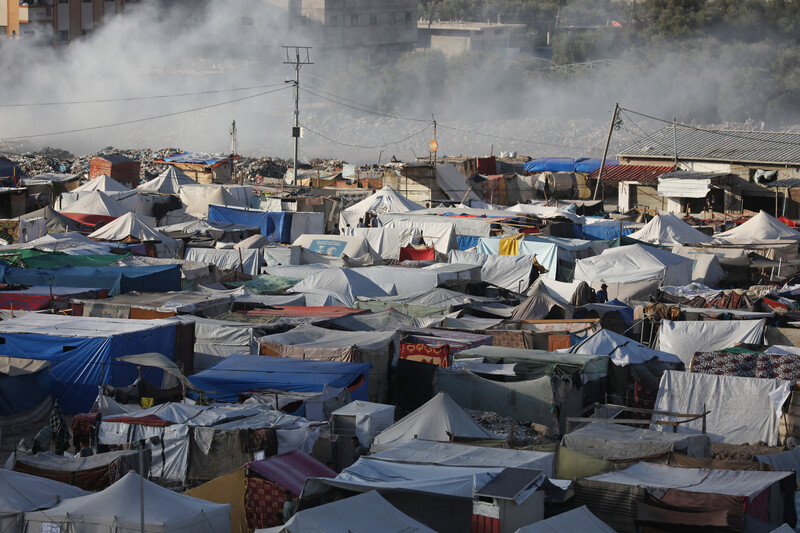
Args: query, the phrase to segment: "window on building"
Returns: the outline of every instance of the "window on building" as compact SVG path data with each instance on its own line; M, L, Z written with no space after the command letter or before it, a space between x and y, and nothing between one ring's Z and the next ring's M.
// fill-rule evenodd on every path
M351 15L350 20L351 27L352 26L357 26L359 23L359 16L354 14L355 15Z
M62 30L58 31L58 40L61 41L69 41L69 30Z
M373 25L377 25L378 22L378 18L377 14L371 14L370 17L370 24Z

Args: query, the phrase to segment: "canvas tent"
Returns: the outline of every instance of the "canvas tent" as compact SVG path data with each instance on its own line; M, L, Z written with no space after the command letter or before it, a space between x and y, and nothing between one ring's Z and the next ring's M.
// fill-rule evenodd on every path
M149 226L139 215L129 212L95 231L89 235L89 238L100 241L135 243L142 243L151 242L155 244L159 257L166 258L179 256L181 252L181 242L170 238Z
M339 228L354 227L358 225L359 219L363 219L367 213L377 214L407 212L423 209L425 207L409 200L390 186L385 186L374 194L355 204L341 211L340 215Z
M450 441L448 433L458 437L463 437L491 439L503 438L503 436L495 434L485 429L478 424L444 392L440 392L435 397L382 432L374 438L372 452L385 450L415 439L442 441Z
M234 185L206 185L194 184L192 185L182 185L179 190L181 202L186 206L186 213L198 217L208 217L211 205L229 206L246 208L250 206L252 191L250 187Z
M317 270L289 289L288 292L305 294L307 305L341 305L354 308L358 298L369 298L386 296L396 293L392 290L387 292L370 279L361 274L356 270L344 268L326 268ZM289 270L296 273L295 269Z
M140 531L140 506L144 505L145 521L145 531L170 533L195 532L217 533L230 530L230 505L216 504L178 494L144 479L143 500L140 494L140 477L134 473L129 473L115 484L101 492L73 498L45 511L33 511L25 514L26 531L48 531L48 524L56 524L59 530L80 533L102 533L110 532L124 533Z
M125 215L128 211L122 204L101 191L94 191L83 197L61 210L62 214L83 224L94 226L101 222L109 222L121 216Z
M683 362L678 356L672 353L652 349L647 346L628 337L603 329L595 333L568 349L569 353L582 354L607 354L614 364L621 367L645 363L650 360L655 359L665 362L679 364Z
M708 352L732 347L738 344L760 344L764 336L766 320L688 321L673 321L662 319L658 334L658 346L660 350L677 355L688 368L691 362L692 356L697 352Z
M72 192L91 192L95 191L112 192L130 191L130 187L113 179L107 175L104 174L90 180L71 191Z
M293 244L320 255L331 257L340 258L344 256L355 259L370 256L371 250L367 241L364 237L358 236L332 235L325 235L305 234L296 239Z
M632 245L606 249L598 256L577 260L575 268L574 281L585 281L597 289L605 282L608 286L608 297L623 300L649 295L662 285L671 285L682 286L690 283L693 263L690 259L676 255L666 251L643 245Z
M52 403L50 392L50 379L49 362L45 360L0 356L0 428L7 428L15 425L20 426L43 418L50 410Z
M63 483L5 469L0 467L0 531L7 533L22 533L24 529L23 513L48 509L57 505L60 501L87 495L86 491Z
M711 237L697 230L673 214L665 214L657 215L640 229L627 236L633 239L658 245L688 244L689 245L702 243L712 241Z
M155 178L138 186L137 190L142 192L178 195L180 191L180 187L186 185L197 185L196 181L191 178L180 170L170 165L169 168L164 171Z
M337 428L348 431L352 428L354 434L364 446L370 447L375 436L394 423L395 406L356 400L338 409L332 413L333 431L338 434Z
M724 244L746 244L751 245L773 243L783 243L790 241L800 242L800 233L762 210L756 215L746 222L732 229L715 235L713 243Z
M614 529L598 518L584 505L575 509L568 511L518 529L516 533L563 533L569 531L587 533L616 533Z
M493 255L456 250L449 252L448 263L476 265L481 267L480 280L517 293L522 293L529 287L534 266L534 256L523 255L515 256Z

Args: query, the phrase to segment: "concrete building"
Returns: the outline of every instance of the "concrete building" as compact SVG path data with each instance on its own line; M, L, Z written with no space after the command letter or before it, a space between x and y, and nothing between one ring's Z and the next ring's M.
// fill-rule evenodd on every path
M509 59L517 56L520 51L520 47L514 47L512 43L516 42L515 36L525 31L526 26L522 24L487 23L477 22L429 21L420 20L417 24L418 32L418 47L435 50L439 50L449 56L458 55L465 52L474 51L497 53Z

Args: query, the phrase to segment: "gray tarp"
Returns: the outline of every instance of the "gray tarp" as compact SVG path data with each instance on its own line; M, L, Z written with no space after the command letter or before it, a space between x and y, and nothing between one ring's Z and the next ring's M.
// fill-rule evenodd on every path
M613 423L597 422L588 424L564 436L562 440L562 446L579 453L607 460L635 459L674 451L692 457L711 457L711 442L707 435L689 435L668 433L632 427Z

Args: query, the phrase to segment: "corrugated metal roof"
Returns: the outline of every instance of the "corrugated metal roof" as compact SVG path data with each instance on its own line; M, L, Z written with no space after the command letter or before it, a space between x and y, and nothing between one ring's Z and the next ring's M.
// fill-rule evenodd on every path
M793 188L800 187L800 178L789 178L785 179L779 180L769 183L763 185L768 187L787 188Z
M693 160L771 164L800 164L800 134L773 132L757 132L726 130L711 131L686 128L675 128L676 143L673 139L673 128L667 127L620 151L618 157L629 157L663 159L674 159L674 145L677 145L678 160Z
M507 467L479 490L475 491L475 496L481 496L505 499L513 499L544 475L542 471L523 468L519 468Z
M627 181L644 182L656 182L659 175L673 171L673 166L622 165L606 165L603 169L603 174L602 178L603 182L608 183ZM586 176L589 179L597 179L599 173L599 169Z
M712 180L730 175L729 173L700 172L686 171L676 171L674 172L668 172L658 176L661 178L683 179L694 180Z

